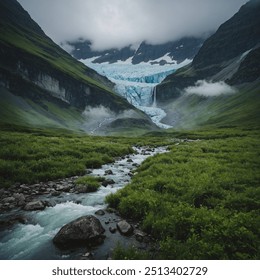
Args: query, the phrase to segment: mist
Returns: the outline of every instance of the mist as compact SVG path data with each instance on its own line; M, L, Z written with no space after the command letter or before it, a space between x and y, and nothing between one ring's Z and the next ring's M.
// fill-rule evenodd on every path
M28 0L18 0L31 16L54 41L59 44L66 41L72 41L81 38L91 40L93 50L103 50L113 48L120 48L131 45L135 48L141 41L146 41L151 44L158 44L179 39L186 36L204 37L213 32L225 21L231 17L246 1L246 0L180 0L87 0L46 0L42 1Z
M196 94L201 96L210 97L217 96L225 94L232 94L236 92L236 90L232 87L226 84L224 81L216 82L215 83L210 81L202 80L198 80L195 84L195 86L191 86L184 89L184 92L187 94Z
M138 114L137 111L131 109L122 111L123 112L117 113L116 113L108 108L101 105L96 107L86 106L86 107L82 114L84 118L86 121L83 126L85 131L90 133L91 134L103 135L106 131L107 126L117 119L130 118L140 118L139 112Z

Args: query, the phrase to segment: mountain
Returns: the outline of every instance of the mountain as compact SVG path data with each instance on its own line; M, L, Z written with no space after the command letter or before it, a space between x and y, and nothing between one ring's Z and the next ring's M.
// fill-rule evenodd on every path
M186 37L188 38L182 38L176 41L168 42L164 44L154 45L149 44L146 42L142 42L136 50L132 46L128 46L121 49L111 49L103 51L93 51L91 48L92 43L88 40L80 39L75 42L67 42L64 46L68 45L70 49L72 48L71 54L77 59L86 59L93 58L93 63L102 63L106 62L111 63L115 63L118 61L124 61L128 60L133 64L139 64L143 62L153 64L161 64L159 65L180 63L187 59L192 59L198 51L202 44L204 40L203 38Z
M150 125L145 115L137 110L124 99L113 92L114 84L107 79L78 61L53 42L31 18L28 14L16 0L0 0L0 92L1 96L0 103L0 111L1 123L13 123L21 125L31 125L45 127L58 127L93 131L102 124L105 118L115 120L119 114L121 118L127 111L131 118L144 119ZM99 108L107 113L99 117L92 116L91 123L89 127L90 115L88 111L92 108Z
M223 116L228 116L240 123L246 120L248 113L251 117L247 121L255 116L255 121L260 119L257 106L259 106L260 70L260 0L251 0L240 8L240 10L230 19L221 25L217 31L205 41L198 53L194 58L191 64L179 69L174 73L166 77L161 84L157 86L157 102L168 112L165 122L178 127L193 127L194 124L218 123L220 124L225 122ZM218 96L209 97L210 94L200 94L198 90L208 90L198 85L220 86L232 86L236 94L221 94ZM187 90L192 87L196 88L197 95L187 94Z
M186 87L192 85L198 80L202 79L221 80L227 80L232 78L238 70L242 62L247 59L248 55L252 56L256 52L255 50L259 47L260 39L260 0L251 0L246 4L229 20L220 26L216 33L206 40L190 65L180 69L172 75L169 75L158 88L158 100L166 101L170 98L174 98L179 95L180 91L181 90ZM254 63L258 64L259 60L256 58ZM242 79L239 83L243 83Z

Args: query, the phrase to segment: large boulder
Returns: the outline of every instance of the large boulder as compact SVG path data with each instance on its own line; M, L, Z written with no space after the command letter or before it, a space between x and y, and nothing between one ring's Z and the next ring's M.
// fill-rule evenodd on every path
M56 235L53 240L54 244L60 247L73 247L79 245L85 245L90 246L98 244L102 242L104 237L103 232L104 234L105 230L102 226L100 222L96 217L91 215L87 215L79 218L69 223L62 227Z

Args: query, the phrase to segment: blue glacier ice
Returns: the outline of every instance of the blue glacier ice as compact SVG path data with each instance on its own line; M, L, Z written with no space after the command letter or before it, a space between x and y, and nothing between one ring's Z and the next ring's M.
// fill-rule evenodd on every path
M170 128L170 126L160 122L166 115L166 113L154 103L155 92L154 89L157 85L165 79L165 77L172 73L177 69L191 62L187 60L180 64L166 65L160 65L156 64L152 65L149 63L143 63L136 65L129 63L125 63L123 62L110 64L106 63L99 64L90 62L94 59L93 58L80 61L96 71L100 74L107 77L109 79L115 84L115 91L128 100L128 102L146 113L156 125L162 128Z

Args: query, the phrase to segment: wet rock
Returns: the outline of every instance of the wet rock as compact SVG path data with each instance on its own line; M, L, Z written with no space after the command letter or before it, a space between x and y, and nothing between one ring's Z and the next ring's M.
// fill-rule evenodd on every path
M35 184L31 185L32 190L33 189L36 189L40 187L42 185L40 184Z
M117 227L120 233L124 235L131 235L133 232L133 227L128 223L124 220L121 221L117 223Z
M42 201L42 203L43 203L45 207L50 207L54 205L50 202L45 200L46 201Z
M80 184L81 185L77 185L75 188L75 191L79 193L84 193L95 192L96 190L96 188L94 188L91 186Z
M70 190L70 186L67 184L63 184L65 185L57 185L56 187L56 191L59 191L66 192Z
M48 185L50 188L55 188L56 187L56 183L54 182L49 182Z
M27 203L24 208L24 210L29 211L42 210L46 207L42 201L34 201Z
M137 163L133 163L132 166L137 167L140 165Z
M23 206L25 205L25 201L26 199L24 195L24 194L19 193L16 193L12 196L15 198L16 202L17 205L19 206Z
M58 191L53 191L52 190L51 195L56 197L60 195L62 193Z
M147 236L147 234L140 230L135 230L134 235L135 233L135 237L137 241L142 242L144 241L146 236Z
M18 223L25 224L27 222L26 218L25 218L22 216L17 216L13 217L11 219L5 220L0 221L0 229L2 230L7 229Z
M14 203L15 202L15 198L11 196L9 197L7 197L2 200L2 203L7 204Z
M106 170L105 173L105 175L113 175L113 171L111 170Z
M10 210L14 208L15 208L15 204L8 203L4 203L1 208L4 210Z
M132 159L128 159L127 161L128 163L132 163L134 161Z
M79 245L83 245L91 246L100 243L104 238L103 234L105 231L100 222L96 217L91 215L87 215L79 218L73 221L62 227L56 235L53 240L54 244L60 247L73 247Z
M105 215L105 211L100 209L101 210L98 210L94 213L97 215L101 216Z
M117 229L116 227L109 227L109 231L113 234L116 233Z
M112 179L107 179L103 181L102 184L105 188L106 186L115 184L115 181Z

